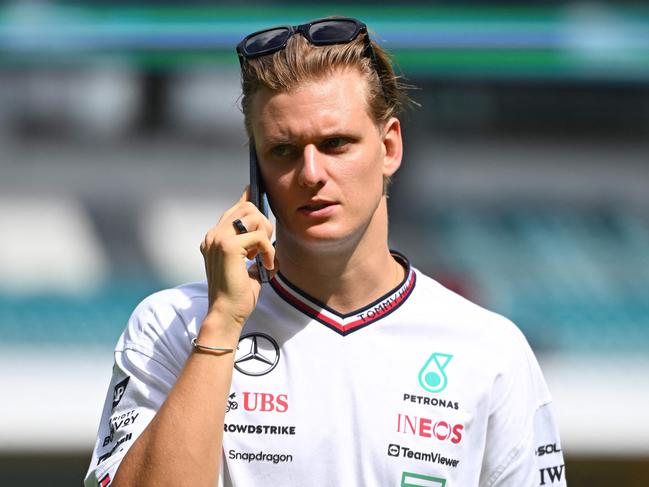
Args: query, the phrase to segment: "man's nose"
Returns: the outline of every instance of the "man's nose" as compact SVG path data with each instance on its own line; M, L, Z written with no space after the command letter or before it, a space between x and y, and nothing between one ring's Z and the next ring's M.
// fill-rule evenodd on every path
M299 181L302 186L311 187L318 185L323 181L325 173L324 162L324 155L319 152L317 147L312 144L307 144L304 149L299 175Z

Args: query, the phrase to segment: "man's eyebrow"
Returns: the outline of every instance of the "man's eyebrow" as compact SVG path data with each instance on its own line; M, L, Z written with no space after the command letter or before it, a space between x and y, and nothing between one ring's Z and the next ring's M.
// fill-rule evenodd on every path
M264 138L264 145L283 145L292 144L293 142L289 137L283 136L269 136Z
M263 145L266 146L289 145L298 145L301 143L301 139L285 135L269 135L263 138ZM333 129L330 131L326 131L320 134L316 137L317 141L319 142L334 138L344 138L355 139L360 136L355 131L347 129ZM313 140L310 137L309 140Z

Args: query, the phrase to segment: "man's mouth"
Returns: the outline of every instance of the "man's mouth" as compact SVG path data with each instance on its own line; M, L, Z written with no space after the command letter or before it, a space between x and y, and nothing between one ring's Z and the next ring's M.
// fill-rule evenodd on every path
M298 208L301 213L307 213L315 216L319 215L323 215L327 213L327 209L334 206L337 203L326 201L317 201L313 202L310 202Z
M300 208L309 211L316 211L331 205L331 203L315 203L311 204L305 205Z

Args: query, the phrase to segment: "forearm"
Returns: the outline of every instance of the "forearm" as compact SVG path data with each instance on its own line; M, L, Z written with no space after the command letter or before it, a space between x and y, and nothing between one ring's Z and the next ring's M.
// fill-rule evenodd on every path
M177 486L184 485L214 487L220 467L225 410L232 377L234 353L217 354L205 353L191 353L182 371L164 403L151 422L136 441L120 464L113 486L118 487ZM201 330L200 343L221 345L236 348L237 339L232 336L226 338L223 333L207 330Z
M226 403L229 396L234 362L234 353L192 352L164 402L150 423L126 454L120 465L112 485L116 487L180 486L213 487L219 474ZM262 251L265 267L273 269L275 250L270 240L273 225L247 199L247 190L236 204L225 212L219 221L206 235L201 245L208 283L208 308L197 338L201 345L236 349L243 324L254 309L262 285L246 266L246 257L253 258ZM247 230L242 232L232 224L236 220Z

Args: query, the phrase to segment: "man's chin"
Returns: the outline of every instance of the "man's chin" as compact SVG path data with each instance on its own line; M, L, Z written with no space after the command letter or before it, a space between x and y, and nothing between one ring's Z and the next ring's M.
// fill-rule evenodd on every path
M341 232L336 232L329 229L318 229L310 228L303 232L297 237L305 243L313 245L326 245L324 246L332 245L346 241L345 235L341 234Z
M301 229L296 229L290 232L290 238L300 245L306 246L323 250L337 248L348 244L353 240L352 236L333 225L315 225L310 227Z

